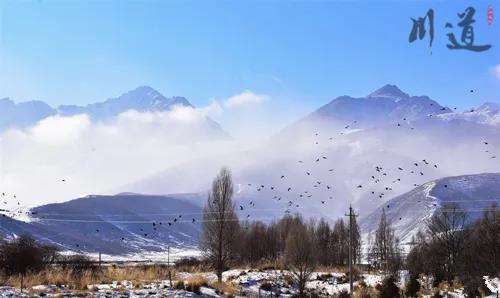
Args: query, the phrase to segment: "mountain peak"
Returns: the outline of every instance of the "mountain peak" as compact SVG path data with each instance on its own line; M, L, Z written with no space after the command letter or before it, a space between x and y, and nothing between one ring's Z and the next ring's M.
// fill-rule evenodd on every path
M366 97L371 98L385 98L404 99L409 98L408 94L403 92L395 85L394 85L387 84L382 87L371 93Z
M128 93L134 93L147 94L156 95L161 93L159 92L153 88L149 86L145 85L142 85L132 90L127 92Z
M486 102L477 108L478 111L482 111L487 112L496 113L500 112L500 104L498 103L490 102Z
M182 97L166 97L156 90L149 86L143 85L114 98L110 98L105 101L91 104L84 106L60 106L58 109L58 113L63 115L88 114L94 119L104 119L116 116L129 110L134 110L140 112L165 111L170 110L174 105L192 106L186 98Z

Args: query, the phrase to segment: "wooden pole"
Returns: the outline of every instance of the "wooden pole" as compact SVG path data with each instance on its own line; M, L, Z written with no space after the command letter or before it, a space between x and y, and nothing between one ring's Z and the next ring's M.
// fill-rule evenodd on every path
M346 214L346 216L349 216L349 271L350 289L350 293L352 296L353 290L353 280L352 259L352 251L353 247L352 238L353 238L352 233L352 219L354 215L353 212L351 204L349 207L349 214Z
M172 282L171 272L170 261L170 246L168 246L167 249L167 263L169 278L169 283L171 288L173 287Z
M352 253L353 245L352 240L353 236L352 229L352 217L353 215L352 208L350 205L349 210L349 264L350 284L350 293L352 296L353 290L353 284L352 259Z

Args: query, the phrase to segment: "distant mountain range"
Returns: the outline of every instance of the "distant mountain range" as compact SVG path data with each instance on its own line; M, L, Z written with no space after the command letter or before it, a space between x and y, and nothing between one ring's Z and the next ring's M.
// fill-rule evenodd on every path
M40 120L53 115L56 114L56 110L45 103L41 101L29 101L16 104L8 98L0 99L0 130L4 130L8 128L19 127L25 127L30 126L36 123Z
M69 116L79 114L87 114L97 120L110 118L129 110L134 110L140 112L163 111L167 111L176 105L187 106L192 107L191 103L184 97L175 97L167 98L154 89L148 86L141 86L118 97L105 100L107 101L86 105L87 106L64 105L58 107L55 111L57 113L64 116Z
M85 106L69 105L64 105L54 108L42 101L31 101L15 103L8 98L0 99L0 131L10 128L22 128L34 125L39 121L50 116L60 115L63 116L71 116L79 114L86 114L93 120L101 121L113 118L120 114L131 110L141 112L161 112L171 110L174 106L178 105L186 107L194 107L185 97L173 97L167 98L154 89L148 86L141 86L115 98L111 98L99 103L89 104ZM222 128L214 121L207 117L207 122L215 129L222 130Z

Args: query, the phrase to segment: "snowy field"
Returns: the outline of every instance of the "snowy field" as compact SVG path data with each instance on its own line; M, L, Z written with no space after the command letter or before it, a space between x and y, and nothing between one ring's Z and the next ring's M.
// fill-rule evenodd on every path
M63 285L40 285L25 289L23 294L18 288L0 286L0 297L224 297L224 294L211 287L217 280L215 273L198 273L178 272L174 277L174 284L181 281L187 284L191 278L202 276L207 282L207 286L203 286L195 293L171 287L168 280L148 281L113 281L109 283L88 285L86 290L72 290ZM268 270L264 271L235 269L224 272L223 281L233 289L232 295L236 297L291 297L298 292L291 280L290 272L279 270ZM315 272L305 287L323 297L334 296L344 292L349 292L349 284L345 273L327 272ZM363 282L365 286L374 288L382 282L383 276L371 274L362 274L359 281L354 283L355 288ZM484 277L485 285L494 293L500 290L500 281L498 277L494 278ZM455 290L445 293L450 297L465 297L461 290ZM496 297L495 293L487 297Z
M118 262L149 261L153 263L167 263L167 253L165 248L165 252L146 252L134 254L124 255L112 255L102 254L101 257L102 261L114 262ZM200 257L201 253L199 249L195 248L176 248L172 247L170 250L170 262L174 262L180 259L191 257ZM86 254L94 260L98 260L99 256L98 254Z
M216 275L212 273L197 274L184 272L180 272L175 275L174 280L188 283L190 278L202 275L207 281L209 287L201 287L198 293L194 293L183 290L179 290L171 288L168 280L160 280L152 282L130 281L114 281L108 284L87 285L87 291L78 291L72 290L63 285L41 285L33 287L21 294L19 289L11 287L0 287L0 297L75 297L79 296L92 297L223 297L222 293L218 294L210 285L216 282ZM236 291L234 296L242 296L253 297L257 296L266 297L272 296L289 297L297 293L297 289L293 285L289 271L273 270L262 271L252 270L230 270L223 273L223 281L230 285ZM338 294L344 291L349 291L349 286L345 273L334 273L318 272L313 274L310 282L305 286L309 289L317 291L322 296ZM373 287L382 281L380 276L366 274L361 276L367 285ZM270 286L264 290L264 284Z

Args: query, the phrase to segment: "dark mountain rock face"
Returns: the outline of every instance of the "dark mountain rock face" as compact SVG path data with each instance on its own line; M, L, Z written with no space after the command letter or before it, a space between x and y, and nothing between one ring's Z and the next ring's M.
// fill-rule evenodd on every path
M167 246L178 247L191 247L197 245L200 228L199 221L202 216L202 210L199 205L201 198L196 195L153 196L130 194L122 194L111 196L89 196L62 203L44 205L30 210L31 222L25 222L6 217L1 217L0 234L7 238L24 234L28 234L45 243L54 244L64 250L91 252L100 252L108 254L126 254L143 251L164 251Z

